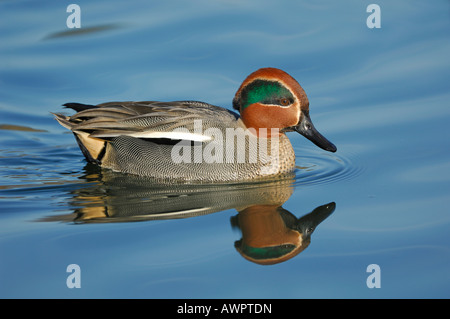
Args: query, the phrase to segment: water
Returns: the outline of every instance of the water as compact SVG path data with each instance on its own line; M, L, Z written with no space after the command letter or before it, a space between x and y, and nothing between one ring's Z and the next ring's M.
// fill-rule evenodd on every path
M81 9L81 30L69 30L66 25L68 3L52 1L3 1L0 5L0 298L446 298L450 297L450 252L448 199L450 190L449 133L450 9L448 1L377 1L381 9L381 29L369 29L366 24L368 1L333 2L269 1L163 1L76 1ZM258 68L272 65L290 73L302 84L311 102L311 116L317 128L339 148L335 155L320 150L298 134L289 133L297 155L297 169L293 178L267 183L173 187L148 183L144 180L103 171L86 164L71 134L57 124L49 112L59 112L64 102L98 103L117 100L199 100L230 108L232 97L245 76ZM301 247L290 247L297 255L269 266L245 259L238 250L265 217L273 227L262 240L277 242L277 232L297 228L314 231ZM81 288L67 288L69 264L79 264ZM368 265L379 265L381 288L368 288Z

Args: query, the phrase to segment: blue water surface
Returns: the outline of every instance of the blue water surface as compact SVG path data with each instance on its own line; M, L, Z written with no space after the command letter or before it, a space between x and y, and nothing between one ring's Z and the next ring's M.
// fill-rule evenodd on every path
M1 0L0 6L0 298L450 298L450 217L448 205L450 190L450 107L450 2L443 0L428 2L416 0L376 1L381 11L381 28L368 28L366 10L371 1L161 1L76 1L81 10L81 29L68 29L66 22L68 1ZM318 148L298 134L288 133L297 155L297 169L293 179L271 183L204 186L157 186L141 179L105 171L87 164L72 135L55 121L51 113L63 111L61 104L72 102L95 104L109 101L150 100L199 100L231 109L231 101L242 80L256 69L269 66L284 69L299 81L309 97L311 117L319 131L337 145L338 151L332 155ZM314 229L309 243L298 255L268 266L245 258L238 249L248 227L256 226L264 215L275 219L282 215ZM69 288L72 273L66 269L71 264L79 265L81 288ZM273 211L254 215L251 224L244 224L247 208L276 207ZM379 265L379 272L367 271L371 264ZM185 209L192 214L176 213Z

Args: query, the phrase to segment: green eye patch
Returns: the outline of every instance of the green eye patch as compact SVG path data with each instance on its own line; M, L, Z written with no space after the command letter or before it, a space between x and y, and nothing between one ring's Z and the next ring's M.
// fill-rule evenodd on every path
M296 246L292 244L285 244L285 245L262 247L261 248L244 245L241 248L243 253L248 256L260 260L278 258L283 256L289 253L294 250Z
M241 95L242 109L254 103L268 104L275 105L286 106L294 102L294 98L291 92L285 87L278 82L274 81L262 80L255 80L247 86L242 90Z

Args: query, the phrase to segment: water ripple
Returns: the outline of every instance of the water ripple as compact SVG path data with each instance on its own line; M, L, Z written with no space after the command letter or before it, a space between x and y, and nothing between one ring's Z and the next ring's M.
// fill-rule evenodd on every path
M359 165L356 158L351 158L341 154L322 153L317 151L309 150L302 150L302 155L298 156L297 157L296 185L317 185L352 179L361 174L363 170L363 166Z

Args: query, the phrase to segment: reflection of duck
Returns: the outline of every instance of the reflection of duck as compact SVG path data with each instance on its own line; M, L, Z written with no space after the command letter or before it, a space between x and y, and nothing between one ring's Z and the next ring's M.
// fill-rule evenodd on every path
M84 155L89 162L117 171L162 179L193 181L214 182L250 180L292 172L295 167L295 155L291 144L284 132L296 131L327 151L336 152L336 147L317 131L313 125L309 113L309 101L303 89L298 82L284 71L273 68L263 68L252 73L244 81L238 90L233 100L233 106L241 115L220 107L197 101L159 102L152 101L136 102L113 102L96 105L73 103L64 104L78 112L71 116L55 114L56 118L60 124L73 132Z
M257 205L251 206L240 211L238 215L233 217L231 221L233 226L238 227L242 233L242 239L236 241L235 246L239 253L248 260L258 264L268 265L283 262L295 256L309 246L312 233L318 225L334 211L335 207L335 203L334 202L318 207L308 214L298 219L289 212L278 205Z
M71 221L78 223L130 222L152 220L185 218L198 216L235 208L240 213L232 219L234 224L240 228L243 235L241 240L236 243L236 248L246 258L257 263L266 264L280 262L291 258L304 249L309 243L311 234L315 227L334 210L334 203L319 207L311 213L299 219L281 207L293 194L294 174L280 176L276 179L249 183L215 184L170 184L158 183L148 178L112 172L88 165L85 169L89 172L85 175L86 186L72 190L71 204L74 208L74 212L68 215L47 217L43 221Z
M219 184L191 184L181 183L177 184L160 182L149 178L113 172L109 170L103 170L89 164L85 167L88 171L85 177L87 182L85 187L75 189L71 191L72 195L71 204L74 208L74 214L50 217L45 220L59 220L74 221L78 223L121 222L182 218L198 216L217 212L229 209L242 209L254 205L269 205L283 203L289 199L293 192L294 174L282 175L275 179L256 182Z

